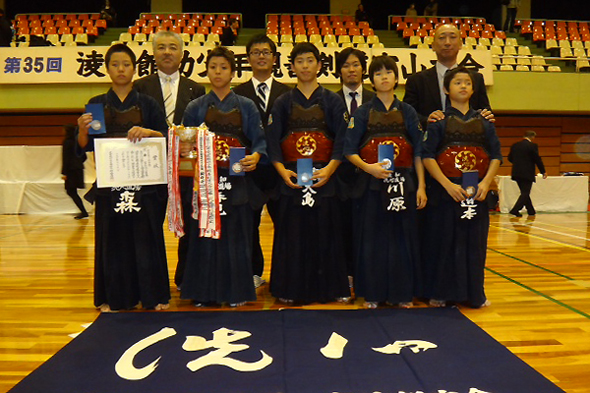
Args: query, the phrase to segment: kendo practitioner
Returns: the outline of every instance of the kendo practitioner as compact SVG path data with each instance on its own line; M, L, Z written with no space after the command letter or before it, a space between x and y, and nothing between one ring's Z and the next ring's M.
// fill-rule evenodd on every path
M295 45L290 54L291 68L297 78L296 88L278 98L274 106L268 126L268 137L270 158L283 182L278 185L274 195L277 201L270 288L272 294L285 304L339 301L348 302L350 295L344 251L343 232L350 229L344 227L340 213L342 206L339 196L340 191L334 174L342 159L343 141L347 125L345 119L346 110L343 101L334 93L320 86L316 78L321 68L319 51L313 44L301 43ZM302 187L297 184L297 161L305 158L312 158L314 171L311 180L314 185Z
M191 102L187 107L183 121L184 125L196 127L203 123L216 135L215 157L217 172L219 206L215 207L220 211L220 238L214 238L203 236L198 220L191 220L192 227L186 268L180 298L193 300L196 306L227 303L231 306L240 306L257 299L252 278L253 209L259 209L264 201L264 196L254 183L249 175L256 167L261 157L266 156L266 143L259 113L253 101L249 99L235 94L230 88L231 81L235 74L236 65L233 53L225 47L215 47L208 55L206 60L207 74L211 84L211 92ZM246 176L230 176L229 159L231 147L246 147L245 157L240 161L240 170L246 172Z
M167 185L137 186L114 188L97 188L91 190L96 203L95 218L95 267L94 298L95 306L103 312L130 309L141 303L144 309L168 309L170 295L168 272L163 231L167 199ZM132 78L135 72L136 56L125 44L115 44L109 48L105 56L105 63L112 82L111 89L105 94L94 97L88 103L100 103L104 105L106 133L99 137L125 137L134 143L145 138L167 136L167 126L164 112L153 98L133 90ZM78 144L83 150L90 151L94 150L94 135L89 135L90 124L93 120L92 114L85 113L78 120Z
M394 94L398 76L397 66L391 57L385 55L373 58L369 70L369 77L377 93L376 97L361 106L355 113L350 121L345 142L344 153L350 162L363 171L357 178L354 188L353 200L357 201L353 224L355 229L354 247L355 277L355 295L365 298L365 308L376 308L380 302L409 309L416 292L420 254L415 210L425 207L426 201L424 170L421 159L421 148L422 132L417 114L411 106L398 100ZM378 161L380 145L392 145L393 156L381 162Z
M499 141L492 123L486 120L469 105L469 99L473 93L474 79L473 74L465 68L459 67L447 73L444 80L444 86L452 105L445 112L444 120L429 124L423 143L423 163L435 181L428 199L430 205L426 230L425 249L425 296L429 297L431 306L442 307L449 303L461 303L476 308L490 305L484 290L484 273L489 225L489 213L485 198L502 159Z

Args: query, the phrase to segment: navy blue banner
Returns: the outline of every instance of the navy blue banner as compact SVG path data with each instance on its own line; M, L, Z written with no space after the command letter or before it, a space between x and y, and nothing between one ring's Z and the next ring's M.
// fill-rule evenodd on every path
M212 393L335 393L441 393L549 393L564 392L520 360L455 309L378 310L326 311L293 310L244 312L172 312L103 314L84 332L37 370L10 391L14 393L136 393Z

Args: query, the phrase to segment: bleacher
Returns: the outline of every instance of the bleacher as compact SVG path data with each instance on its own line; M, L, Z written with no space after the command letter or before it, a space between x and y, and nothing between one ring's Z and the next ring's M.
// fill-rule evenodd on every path
M107 24L106 20L100 18L100 14L95 13L91 14L22 14L16 15L13 25L16 32L16 40L12 46L28 46L31 40L31 36L41 37L56 46L67 45L86 45L95 41L95 39L107 29Z
M541 48L545 48L551 57L559 58L576 67L576 71L581 72L590 72L590 65L588 59L590 55L590 30L588 22L582 21L531 20L517 20L514 25L519 31L521 36L532 41L536 45Z
M429 49L432 45L434 33L437 27L442 24L455 24L460 31L464 50L487 50L491 51L493 67L499 71L525 71L541 72L545 71L556 72L561 71L561 67L547 63L545 56L533 53L528 45L523 45L514 37L507 37L506 32L496 30L494 25L486 23L486 19L467 17L410 17L389 15L389 29L396 31L406 44L411 47ZM518 26L523 21L517 21Z
M372 47L376 48L383 47L368 22L361 22L357 24L352 16L346 15L277 14L267 14L266 19L266 34L278 44L287 47L300 42L309 42L319 47L338 47L343 48L350 47L367 48Z
M141 14L139 19L137 19L134 25L129 27L128 31L120 35L119 41L132 45L140 45L151 42L154 34L162 30L173 31L179 34L187 45L202 46L213 46L219 43L223 28L227 25L230 19L236 19L242 23L242 14L210 13L205 14L199 13L167 14L148 14Z

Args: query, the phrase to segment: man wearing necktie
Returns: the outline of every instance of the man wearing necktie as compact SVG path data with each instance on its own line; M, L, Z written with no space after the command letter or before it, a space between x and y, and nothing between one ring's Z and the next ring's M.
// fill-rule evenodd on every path
M358 49L350 48L345 48L338 56L336 60L336 68L342 83L342 88L337 92L343 99L346 105L348 116L352 116L357 108L374 97L375 93L363 87L363 82L366 72L366 54Z
M168 124L181 124L184 112L189 102L205 94L205 88L194 81L181 75L180 70L181 61L183 56L183 41L178 34L168 31L157 32L153 41L153 53L157 69L156 73L135 81L134 88L138 91L153 97L164 110ZM183 216L185 236L179 239L178 252L178 263L175 275L175 284L180 288L182 281L188 244L190 225L188 225L192 211L192 199L193 179L189 177L180 177L180 188L183 207ZM181 142L181 154L187 154L191 146L183 146Z
M337 93L344 101L347 109L347 118L350 119L358 107L370 101L375 97L375 93L365 88L363 84L367 69L366 54L358 49L352 48L346 48L340 52L336 59L336 70L341 79L342 87ZM347 158L344 158L336 173L341 182L350 190L354 188L357 177L356 167L349 162ZM352 287L354 274L353 270L353 251L352 247L353 241L352 231L348 231L345 235L345 243L347 259L346 261L350 287ZM351 200L349 199L343 202L342 216L343 220L349 228L353 228L352 219L353 206Z
M249 98L255 102L265 129L275 100L282 94L291 90L291 88L273 79L273 71L276 60L276 45L267 35L262 34L253 37L248 43L246 47L249 63L252 69L252 78L248 81L235 87L233 91L237 94ZM253 255L252 259L255 288L266 282L261 278L264 270L264 258L260 244L259 233L260 218L262 209L254 211ZM261 161L256 170L251 173L256 184L265 192L274 189L278 178L275 169L267 162ZM274 215L273 203L270 199L267 203L267 209L272 219Z

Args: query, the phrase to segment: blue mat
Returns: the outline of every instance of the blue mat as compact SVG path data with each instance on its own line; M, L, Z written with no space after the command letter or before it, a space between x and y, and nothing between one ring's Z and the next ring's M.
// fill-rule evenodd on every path
M389 393L410 392L437 393L441 391L461 393L548 393L564 392L519 359L455 309L377 310L327 311L294 310L247 312L166 312L103 314L84 332L10 391L14 393L202 393L369 393L376 392Z

